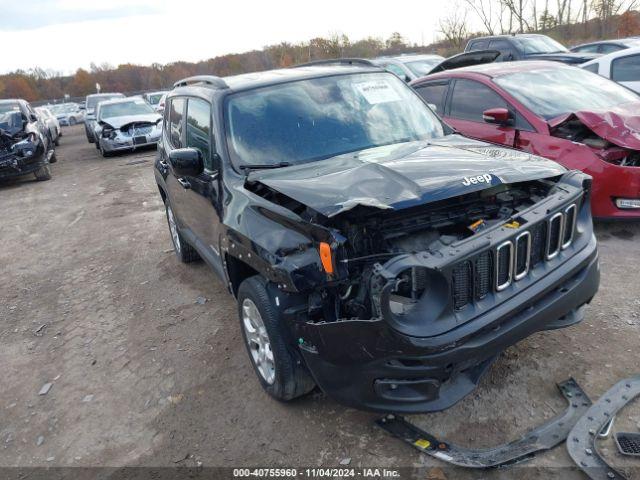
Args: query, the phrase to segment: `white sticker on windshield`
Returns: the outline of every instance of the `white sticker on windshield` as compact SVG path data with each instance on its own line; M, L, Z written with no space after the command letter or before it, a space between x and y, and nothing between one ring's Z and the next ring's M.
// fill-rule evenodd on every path
M384 80L377 80L373 81L369 81L356 83L354 85L358 92L365 98L368 103L373 105L381 103L393 102L400 100L400 96L388 82Z

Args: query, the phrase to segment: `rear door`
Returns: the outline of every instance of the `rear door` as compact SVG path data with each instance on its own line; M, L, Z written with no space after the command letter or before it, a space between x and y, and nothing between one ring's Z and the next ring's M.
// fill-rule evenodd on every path
M165 147L159 149L161 165L168 170L168 174L166 178L167 193L172 210L179 226L183 228L187 227L187 217L188 211L185 207L185 192L188 182L183 178L175 173L171 166L169 159L170 152L184 147L184 122L186 107L186 97L172 97L165 114L163 129L164 140L161 144Z
M435 80L427 83L423 83L415 87L416 91L437 114L442 117L444 114L444 110L449 84L449 79L443 80Z

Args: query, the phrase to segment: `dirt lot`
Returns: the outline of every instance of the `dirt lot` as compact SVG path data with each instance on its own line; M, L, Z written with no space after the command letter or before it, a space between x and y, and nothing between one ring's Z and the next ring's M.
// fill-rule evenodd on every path
M451 469L390 437L373 425L374 415L345 408L318 393L285 406L269 398L260 388L243 347L234 302L206 265L184 266L175 258L152 170L154 150L104 159L86 140L81 126L65 129L51 181L39 183L30 178L0 185L0 197L3 207L0 258L0 362L2 366L0 397L0 466L226 466L336 466L350 458L350 467L442 467L447 478L581 478L562 446L535 458L528 466L481 473ZM412 418L424 428L454 442L472 446L488 446L510 440L566 408L554 384L573 375L594 400L618 380L639 371L640 340L639 224L598 224L603 283L582 324L568 329L538 334L507 351L487 375L476 392L446 412ZM636 402L618 416L617 429L640 430L640 409ZM611 459L621 464L611 443L606 444ZM48 381L54 384L45 396L37 394ZM204 305L196 302L198 296L208 299Z

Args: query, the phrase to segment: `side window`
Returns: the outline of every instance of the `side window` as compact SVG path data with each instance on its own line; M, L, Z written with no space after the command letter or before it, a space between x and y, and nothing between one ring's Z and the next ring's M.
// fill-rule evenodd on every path
M203 156L205 169L213 170L210 145L211 141L211 108L209 103L200 99L190 98L188 101L186 127L186 147L194 148L199 150Z
M511 43L505 40L497 39L499 40L492 40L489 45L489 49L496 50L500 51L500 56L495 60L498 62L511 61L515 59L515 53Z
M169 115L169 134L171 143L174 148L178 149L183 147L182 141L183 135L183 119L185 103L185 99L180 97L171 99Z
M598 53L598 52L601 47L601 46L597 45L587 45L577 48L571 51L578 53Z
M488 45L488 41L486 40L476 40L478 41L473 41L471 42L467 51L479 50L483 50L487 49Z
M616 52L624 48L623 46L616 44L604 44L600 46L599 53L607 54L610 53Z
M435 105L437 113L441 116L444 114L444 105L448 88L448 82L436 83L424 84L416 87L416 91L428 104Z
M472 80L458 79L455 83L451 100L450 117L477 122L483 122L483 112L488 109L495 108L509 108L507 102L495 92L488 87L478 82Z
M629 81L627 82L636 81L640 81L640 55L633 55L615 59L612 61L611 72L611 79L620 82Z
M581 68L583 69L597 74L599 71L599 64L597 63L593 63L593 64L582 67Z

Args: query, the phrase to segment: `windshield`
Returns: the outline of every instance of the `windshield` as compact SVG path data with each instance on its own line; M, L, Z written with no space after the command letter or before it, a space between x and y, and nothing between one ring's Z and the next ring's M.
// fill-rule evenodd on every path
M520 47L523 51L525 55L530 54L538 54L568 52L568 50L563 45L548 37L544 36L540 36L538 37L515 37L514 40Z
M99 115L100 119L103 119L122 116L151 114L155 113L151 106L149 105L141 99L139 99L132 101L115 103L113 104L104 104L99 107Z
M122 94L112 94L114 95L109 95L91 96L87 98L86 103L86 109L94 109L96 105L100 102L106 101L107 100L119 98L123 98L125 96Z
M253 90L232 95L227 99L225 116L230 154L234 164L272 165L284 162L295 164L322 159L378 146L440 137L444 134L441 122L409 87L390 72L369 74L344 75L297 81Z
M405 64L415 75L419 77L424 76L430 73L433 68L438 64L441 63L444 58L435 58L431 59L423 59L418 61L414 61L405 63Z
M157 93L159 94L154 94L148 95L148 102L152 105L157 105L162 97L163 95L163 93Z
M548 120L563 114L587 110L603 110L625 103L636 102L640 99L638 95L614 82L593 73L576 68L561 67L506 75L496 78L494 81L517 99L534 113Z
M20 109L19 104L15 103L1 103L0 106L0 114L7 113L7 112L18 111L19 113Z

